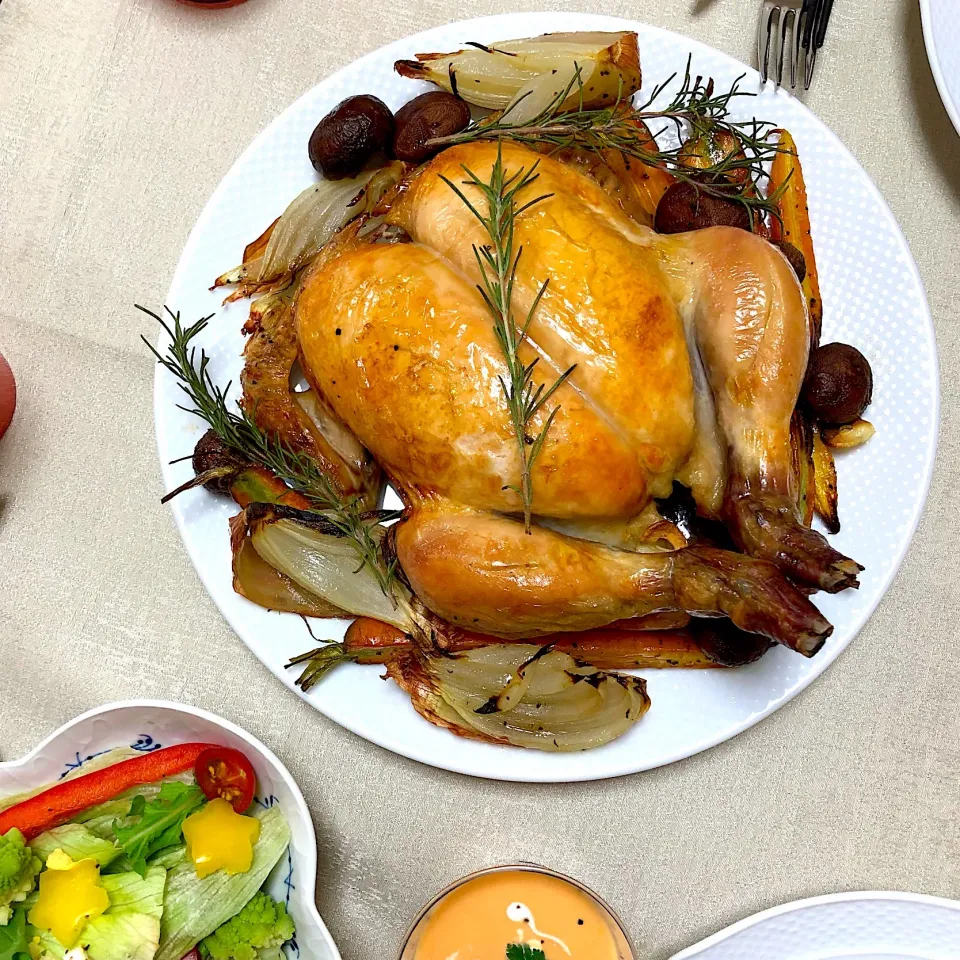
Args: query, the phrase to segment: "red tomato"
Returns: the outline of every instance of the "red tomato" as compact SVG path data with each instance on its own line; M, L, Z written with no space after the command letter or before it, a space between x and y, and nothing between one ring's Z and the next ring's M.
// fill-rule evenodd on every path
M12 419L16 405L16 387L12 371L6 360L0 354L0 438L4 434Z
M181 959L183 960L200 960L200 956L197 948L195 948L192 950Z
M194 770L198 783L208 799L222 798L228 801L237 813L242 813L248 809L253 801L256 785L256 777L252 766L244 754L236 749L225 747L212 747L205 750L199 755Z

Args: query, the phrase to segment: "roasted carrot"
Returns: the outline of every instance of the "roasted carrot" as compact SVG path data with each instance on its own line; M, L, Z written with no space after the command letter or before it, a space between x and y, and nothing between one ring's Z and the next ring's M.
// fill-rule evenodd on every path
M691 619L690 615L682 611L665 611L616 621L603 627L604 630L613 629L618 630L641 631L677 630L687 626Z
M565 652L601 669L657 668L682 667L704 668L718 666L703 654L687 630L638 631L603 628L575 633L557 633L521 642L539 645L553 644L554 649ZM412 641L410 637L394 627L369 618L359 618L350 626L343 640L343 657L358 663L379 663L409 649ZM498 638L459 630L438 638L438 645L450 654L506 642Z
M0 813L0 836L13 828L18 829L28 841L42 833L69 820L86 809L105 802L136 786L155 782L193 768L200 753L214 745L207 743L185 743L141 755L91 773L63 782Z
M254 502L269 503L280 503L300 509L311 509L311 504L305 497L288 487L274 474L265 468L253 464L243 469L230 484L230 492L233 498L243 508Z
M573 634L557 634L537 639L537 643L554 643L554 649L567 653L600 669L669 668L673 667L700 668L713 668L719 666L703 653L687 630L669 630L647 631L599 629Z
M350 624L344 637L344 648L349 654L349 659L361 664L380 663L399 652L410 649L413 641L406 633L393 626L371 618L361 617Z
M771 195L782 189L778 202L779 219L773 216L771 226L771 240L789 242L803 254L806 267L806 276L802 285L807 302L811 321L811 351L819 345L823 312L810 221L807 194L802 169L795 142L787 130L779 130L779 150L772 163L770 174L770 187Z

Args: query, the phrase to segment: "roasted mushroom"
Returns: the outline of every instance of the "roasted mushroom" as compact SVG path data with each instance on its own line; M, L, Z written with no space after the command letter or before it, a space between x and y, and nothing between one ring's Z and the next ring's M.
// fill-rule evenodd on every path
M678 182L666 190L657 207L654 226L658 233L669 234L698 230L713 226L731 226L750 231L750 218L746 207L734 200L728 200L708 192L696 184L689 182Z
M834 342L820 347L811 356L801 395L806 406L821 422L828 424L848 424L858 419L871 402L873 386L872 370L869 363L859 350L848 344Z
M695 642L706 656L714 662L727 667L741 666L756 661L766 653L773 644L765 637L740 630L731 621L724 619L695 619L691 621L690 629Z
M750 179L750 172L741 142L732 131L721 129L713 129L697 137L686 140L681 147L678 158L682 166L692 169L722 168L721 177L735 184L745 185Z
M801 285L806 277L806 262L803 253L793 244L785 240L771 241L781 251L792 267Z
M213 430L208 430L196 444L192 458L192 465L197 478L207 477L202 483L209 491L220 494L229 494L230 484L237 473L247 465L247 461L224 444Z
M394 132L394 117L388 106L376 96L360 95L345 99L319 122L309 140L309 157L315 169L328 179L338 179L357 174L371 157L390 143Z
M470 110L466 102L453 94L443 91L433 91L421 95L404 105L396 114L396 127L393 139L393 151L395 158L414 163L421 163L437 152L437 148L427 146L427 141L434 138L450 136L463 130L470 123Z

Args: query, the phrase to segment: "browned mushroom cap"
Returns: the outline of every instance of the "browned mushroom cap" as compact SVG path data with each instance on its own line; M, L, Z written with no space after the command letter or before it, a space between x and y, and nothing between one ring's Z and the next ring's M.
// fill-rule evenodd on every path
M761 657L774 644L768 638L741 630L727 619L695 619L691 621L690 628L694 641L709 659L724 666L740 666L753 662Z
M854 346L842 343L831 343L820 347L812 354L802 390L802 400L818 419L827 424L846 424L857 420L871 401L873 386L872 370L868 361Z
M443 91L433 91L421 95L404 105L396 114L396 129L393 140L393 153L398 159L414 163L421 163L437 152L437 148L427 147L427 141L434 138L450 136L463 130L470 123L470 110L466 102L453 94Z
M739 202L722 198L707 192L695 183L687 182L678 182L669 187L662 196L657 207L654 226L658 233L669 234L698 230L713 226L731 226L750 231L750 218L747 209Z
M338 179L357 174L374 154L387 147L393 137L394 117L388 106L375 96L359 95L344 100L320 121L309 140L309 157L316 170L329 179Z

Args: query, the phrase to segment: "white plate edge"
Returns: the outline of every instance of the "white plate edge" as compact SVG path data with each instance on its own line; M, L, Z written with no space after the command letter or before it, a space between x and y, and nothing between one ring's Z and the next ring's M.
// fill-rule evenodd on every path
M701 954L715 946L747 929L779 916L831 903L862 901L889 901L921 903L950 909L960 913L960 902L934 896L903 891L849 891L806 898L770 908L745 918L733 924L672 956L669 960L688 960Z
M940 61L933 30L932 21L931 0L919 0L923 36L929 64L943 105L956 131L960 135L960 105L955 103L950 93Z

